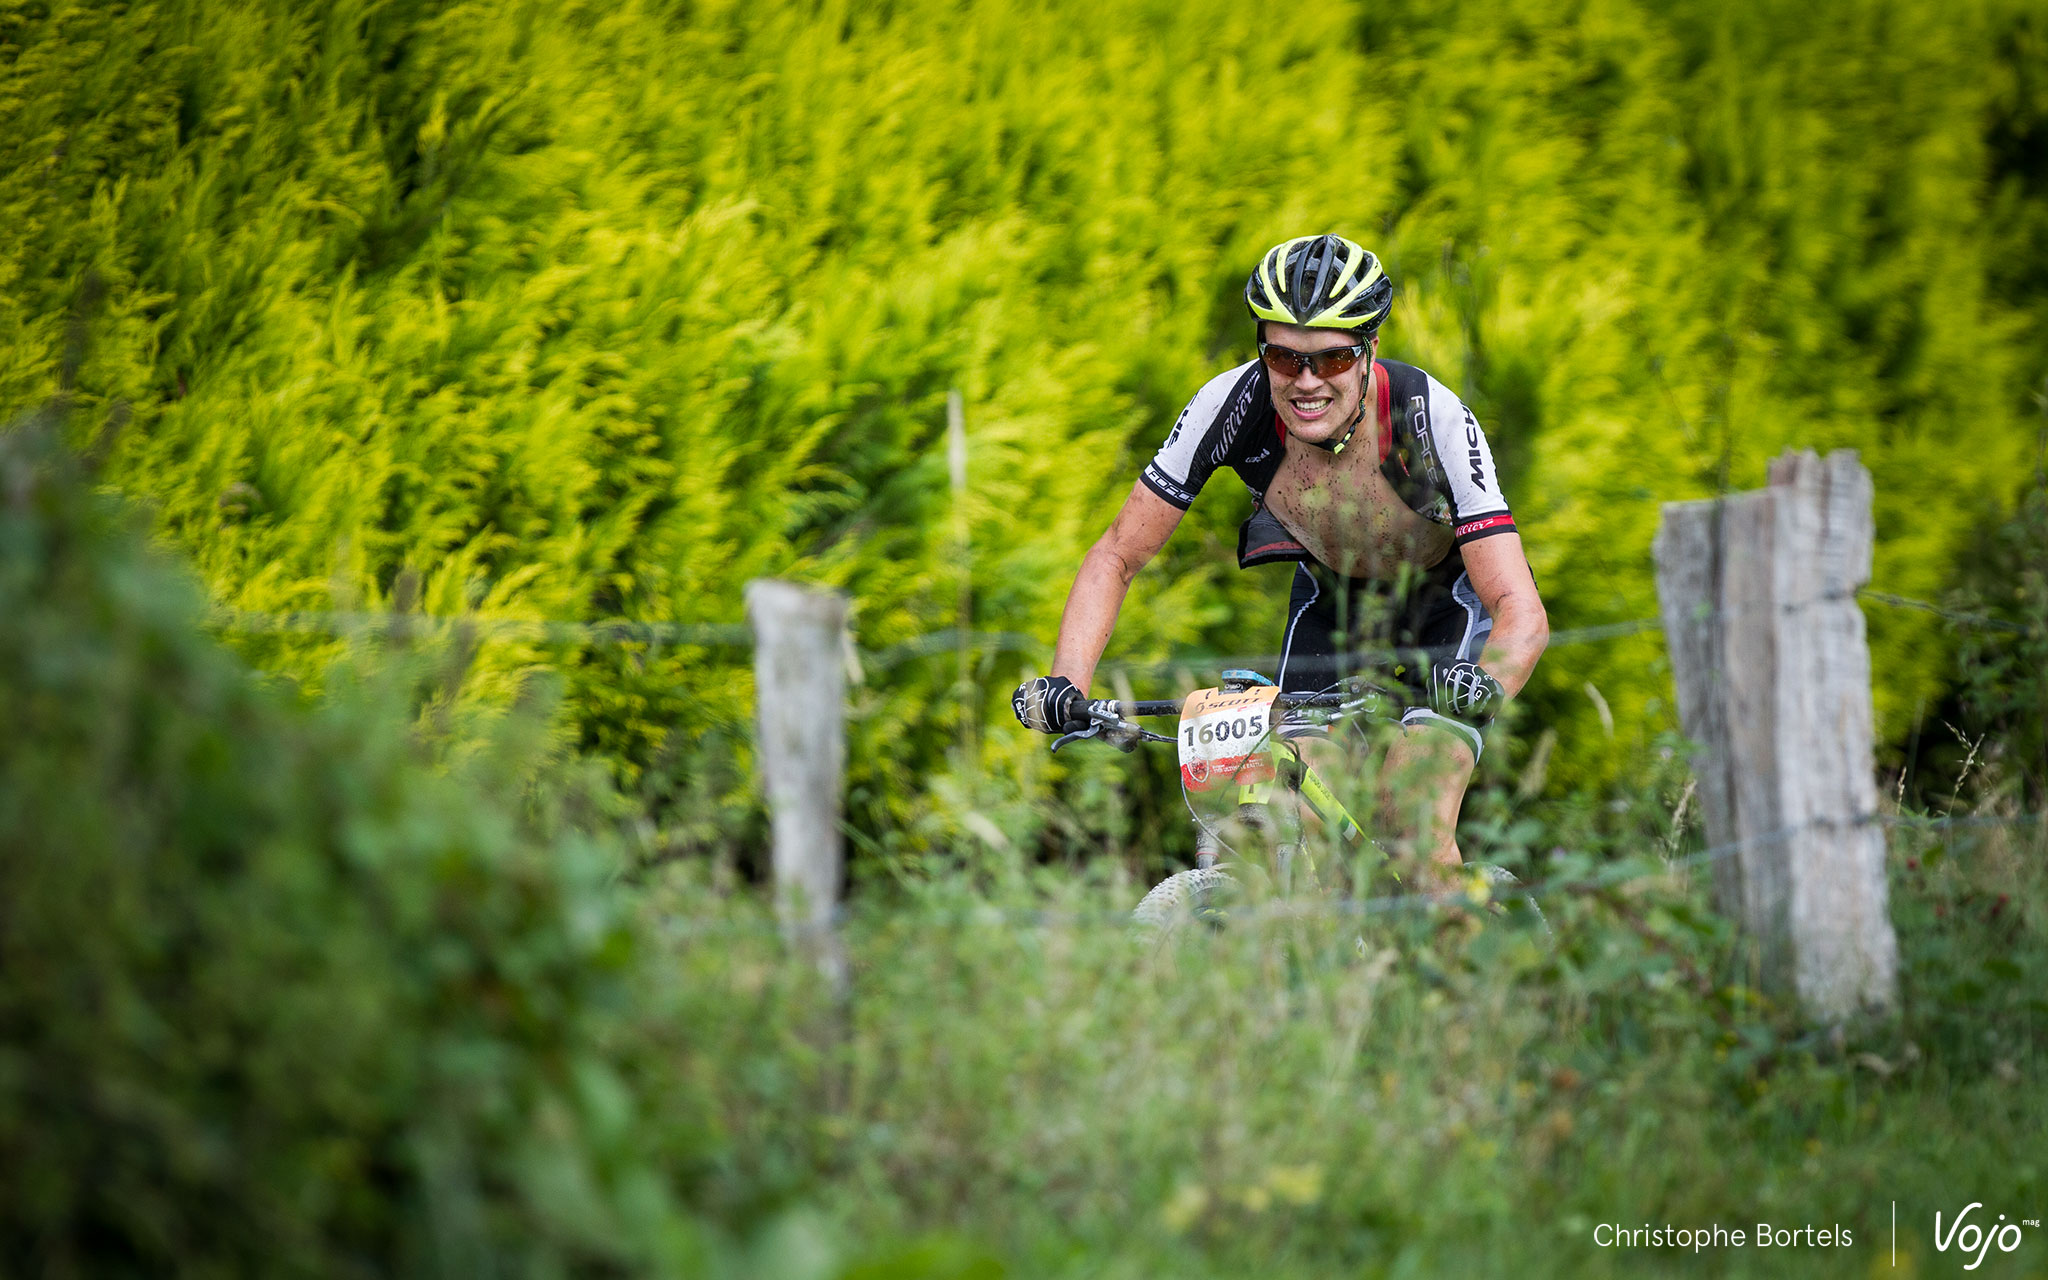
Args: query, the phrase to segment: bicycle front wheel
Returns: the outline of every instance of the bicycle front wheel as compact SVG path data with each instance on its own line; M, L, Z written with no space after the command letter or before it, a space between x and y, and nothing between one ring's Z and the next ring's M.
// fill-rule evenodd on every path
M1165 879L1148 892L1131 914L1136 925L1161 938L1177 933L1197 922L1211 928L1221 927L1231 906L1242 900L1242 886L1227 870L1212 866L1181 871Z
M1483 863L1467 863L1466 868L1483 876L1489 888L1499 894L1489 902L1489 909L1501 916L1529 925L1546 938L1554 937L1547 920L1533 896L1523 891L1520 880L1506 869L1495 864Z

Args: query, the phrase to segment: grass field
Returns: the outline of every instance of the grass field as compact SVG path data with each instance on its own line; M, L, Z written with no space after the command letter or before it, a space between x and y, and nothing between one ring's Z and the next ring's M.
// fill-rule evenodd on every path
M755 907L673 944L692 1025L715 1031L690 1070L733 1153L704 1189L732 1213L781 1178L794 1202L754 1247L817 1250L820 1276L893 1235L921 1240L884 1274L1159 1275L1871 1275L1890 1267L1892 1202L1898 1202L1900 1274L1942 1275L1962 1267L1933 1249L1933 1212L1952 1218L1973 1199L2014 1219L2035 1215L2048 1187L2047 1004L2035 979L2044 949L2042 836L2032 831L1978 828L1950 845L1904 831L1892 843L1892 891L1903 951L1904 1009L1895 1021L1834 1034L1809 1030L1746 984L1742 949L1705 908L1703 887L1644 858L1637 877L1598 892L1546 894L1555 945L1510 928L1397 913L1272 921L1154 947L1117 919L1140 885L928 886L915 902L855 914L846 931L856 973L849 1007L836 1014L803 964L784 960ZM1743 1229L1747 1247L1598 1248L1592 1232L1601 1224ZM1846 1246L1757 1247L1757 1224L1845 1231ZM2048 1239L2031 1230L2004 1274L2048 1273ZM731 1044L755 1043L776 1068L735 1068Z

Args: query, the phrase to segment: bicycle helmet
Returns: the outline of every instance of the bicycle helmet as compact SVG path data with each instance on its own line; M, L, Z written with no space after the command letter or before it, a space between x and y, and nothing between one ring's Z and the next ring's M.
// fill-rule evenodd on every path
M1333 234L1291 238L1269 249L1249 278L1244 292L1248 306L1256 321L1268 321L1304 327L1356 330L1370 338L1391 310L1393 287L1376 256L1355 242Z
M1290 239L1268 250L1246 283L1245 298L1263 339L1263 323L1268 321L1309 328L1328 328L1355 331L1369 342L1391 309L1393 286L1375 255L1353 241L1328 233ZM1364 420L1366 407L1364 396L1341 437L1335 441L1304 441L1331 454L1341 454Z

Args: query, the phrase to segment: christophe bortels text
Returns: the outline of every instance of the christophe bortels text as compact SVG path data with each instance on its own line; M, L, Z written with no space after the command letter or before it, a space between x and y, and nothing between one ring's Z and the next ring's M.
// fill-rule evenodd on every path
M1626 1227L1616 1223L1599 1223L1593 1229L1593 1242L1599 1248L1674 1248L1698 1251L1710 1248L1738 1248L1847 1247L1853 1244L1852 1231L1838 1224L1827 1227L1779 1227L1759 1222L1752 1228L1730 1228L1720 1225L1697 1227L1652 1226Z

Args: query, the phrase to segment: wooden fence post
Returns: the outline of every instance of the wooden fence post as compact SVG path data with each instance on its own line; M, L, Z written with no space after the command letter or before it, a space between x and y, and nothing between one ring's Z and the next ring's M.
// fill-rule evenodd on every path
M1702 749L1695 765L1710 844L1742 842L1738 853L1715 863L1713 881L1718 907L1735 917L1760 947L1765 982L1795 992L1810 1016L1826 1023L1892 1007L1896 997L1897 946L1888 914L1883 830L1877 823L1870 670L1864 623L1854 592L1869 579L1873 542L1871 479L1852 450L1828 455L1789 452L1771 464L1768 488L1713 500L1666 504L1654 550L1661 607L1684 730Z
M845 750L844 707L847 604L843 596L773 580L755 580L745 587L747 610L755 635L759 769L771 818L776 904L786 938L812 959L837 996L845 994L848 979L847 962L834 922L844 865L840 821Z

